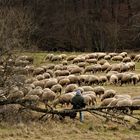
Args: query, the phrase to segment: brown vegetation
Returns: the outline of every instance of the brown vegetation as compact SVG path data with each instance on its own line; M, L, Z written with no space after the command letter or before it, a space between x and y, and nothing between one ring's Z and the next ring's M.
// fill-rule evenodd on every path
M31 1L23 0L20 1L16 0L4 0L0 2L0 7L1 11L0 15L1 19L1 27L6 26L4 33L4 35L2 29L0 34L6 36L1 43L6 41L7 43L11 42L12 46L19 47L27 49L35 49L34 46L38 46L38 49L52 51L110 51L131 50L129 49L137 50L140 44L139 40L139 33L140 23L139 12L140 6L138 0L78 0L80 1L73 0L69 0L65 1L61 0L54 1L38 0L29 0Z

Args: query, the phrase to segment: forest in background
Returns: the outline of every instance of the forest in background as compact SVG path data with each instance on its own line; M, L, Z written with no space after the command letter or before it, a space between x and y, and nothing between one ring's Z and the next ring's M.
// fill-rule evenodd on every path
M63 51L82 51L86 52L95 51L113 51L117 52L125 50L129 50L138 51L140 47L140 4L139 0L29 0L0 0L0 48L12 48L28 50Z

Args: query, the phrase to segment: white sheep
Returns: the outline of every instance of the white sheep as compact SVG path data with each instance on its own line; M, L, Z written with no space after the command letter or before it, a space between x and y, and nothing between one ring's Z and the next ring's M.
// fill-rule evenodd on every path
M45 72L45 69L40 67L36 68L35 68L33 72L33 75L37 75L42 74Z
M100 76L98 80L100 82L98 83L102 85L105 84L108 80L106 76Z
M113 101L117 99L114 98L106 98L108 99L104 99L101 103L100 106L107 106Z
M126 63L127 62L131 62L131 58L129 57L124 57L126 58L122 58L124 59L121 61Z
M77 88L79 87L75 84L70 84L68 85L67 85L65 89L65 93L72 92Z
M123 57L119 55L120 56L114 56L110 59L113 61L122 61L123 59Z
M104 94L105 90L105 88L101 86L97 86L96 88L95 86L93 91L95 92L96 96L100 96L99 97Z
M102 94L101 101L102 101L107 98L111 98L115 96L116 95L116 91L111 89L108 90L107 89L103 95Z
M61 95L62 87L60 84L55 84L57 85L53 85L51 89L52 91L56 93L60 93Z
M50 101L51 101L55 100L56 96L56 95L53 91L48 88L45 88L43 91L41 98L41 100L45 105L46 109L48 105L49 100Z
M45 83L44 87L47 88L51 88L52 86L57 84L58 82L56 78L52 78L50 79L46 82Z
M58 83L62 86L66 86L66 85L70 84L70 80L67 78L63 78L61 79L60 79Z
M66 103L67 107L71 102L71 101L75 94L75 92L69 92L71 93L64 94L60 96L59 97L59 98L53 101L53 105L56 109L56 105L61 104L61 105L65 105Z
M117 75L113 74L112 76L111 74L110 81L109 79L110 84L114 85L118 84L118 79Z
M79 82L79 77L75 75L72 75L72 74L68 76L68 78L71 84L75 84L73 83L78 84Z
M84 89L84 93L86 91L94 91L94 88L90 86L82 86L82 88Z

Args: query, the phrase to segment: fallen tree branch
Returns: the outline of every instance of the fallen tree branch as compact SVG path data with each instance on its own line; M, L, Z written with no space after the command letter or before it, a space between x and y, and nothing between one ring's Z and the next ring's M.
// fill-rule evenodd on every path
M126 110L124 109L129 108L131 110L140 110L140 106L127 106L111 107L91 107L80 109L65 109L61 110L51 109L53 108L49 109L44 109L39 107L33 106L27 106L26 104L27 100L24 100L20 99L22 100L11 101L13 100L8 100L0 101L0 105L16 104L19 104L24 107L33 111L39 112L42 113L55 115L54 114L61 116L64 116L71 113L82 111L86 111L91 112L92 110L94 114L95 112L93 111L99 111L100 113L104 113L108 114L108 115L114 117L118 117L109 112L109 110L112 110L114 109L119 110ZM105 111L102 110L108 110L108 111L103 112ZM107 115L102 115L105 117Z

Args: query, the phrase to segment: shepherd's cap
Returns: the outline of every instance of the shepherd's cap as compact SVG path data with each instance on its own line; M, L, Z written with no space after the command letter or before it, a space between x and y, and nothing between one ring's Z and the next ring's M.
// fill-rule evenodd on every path
M80 90L76 90L76 95L81 95L81 91Z

